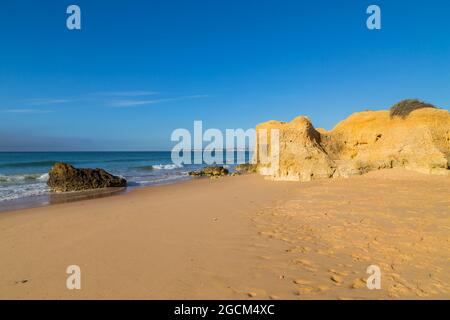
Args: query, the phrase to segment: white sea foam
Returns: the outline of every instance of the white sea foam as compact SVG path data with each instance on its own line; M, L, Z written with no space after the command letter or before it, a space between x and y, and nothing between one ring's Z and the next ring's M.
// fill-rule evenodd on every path
M0 175L0 202L5 201L23 198L45 194L50 190L46 184L49 177L47 173L44 174L40 173L36 173L34 174L26 174L4 175Z
M21 183L29 181L29 182L36 181L41 181L46 182L48 179L48 174L37 173L35 174L26 174L6 175L1 175L0 173L0 184L7 183Z
M182 175L174 175L170 176L167 176L150 180L145 180L135 181L138 185L143 186L159 185L163 184L167 184L172 182L185 180L189 177L188 176Z
M155 170L171 170L179 168L182 168L182 165L170 164L165 164L167 165L160 164L162 165L154 165L151 167Z
M49 174L48 173L44 173L46 174L41 174L43 175L39 176L38 180L40 181L47 182L49 178Z
M44 183L35 183L31 184L20 184L0 185L0 202L5 201L18 199L47 194L49 190L48 186Z

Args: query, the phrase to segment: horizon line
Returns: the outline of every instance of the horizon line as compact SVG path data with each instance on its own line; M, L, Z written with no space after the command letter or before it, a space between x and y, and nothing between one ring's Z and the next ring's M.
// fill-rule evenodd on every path
M0 153L28 153L49 152L65 152L69 153L82 152L172 152L172 150L84 150L86 151L80 150L58 151L48 151L50 150L45 151L39 150L17 151L9 150L11 151L0 150ZM253 151L255 150L249 149L218 149L214 151ZM188 152L202 152L206 150L204 149L194 149L190 150L185 150Z

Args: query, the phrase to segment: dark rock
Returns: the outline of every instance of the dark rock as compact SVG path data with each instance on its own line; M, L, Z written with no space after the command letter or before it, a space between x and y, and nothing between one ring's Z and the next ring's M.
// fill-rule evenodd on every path
M189 175L192 176L221 176L228 175L229 173L228 169L225 168L221 166L213 166L211 167L207 167L197 171L193 171L189 172Z
M236 166L235 169L237 172L241 172L256 173L257 169L257 166L254 164L240 164Z
M49 172L49 179L47 183L52 190L56 192L60 192L79 191L113 187L127 187L127 181L123 178L112 175L102 169L78 169L68 164L62 163L55 163Z

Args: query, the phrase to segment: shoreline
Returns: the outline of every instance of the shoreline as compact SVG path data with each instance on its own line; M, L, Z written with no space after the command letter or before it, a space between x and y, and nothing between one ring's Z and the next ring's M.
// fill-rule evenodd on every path
M194 180L191 178L185 178L183 179L168 181L164 183L156 183L152 185L145 185L139 186L133 185L121 188L112 188L94 189L81 191L58 193L50 191L48 194L39 195L26 197L0 202L0 215L7 212L21 210L50 206L58 204L81 201L90 200L107 197L116 196L129 193L137 189L176 184Z
M448 236L450 221L449 178L439 176L430 176L404 170L390 169L348 179L319 180L307 183L274 182L253 174L215 179L194 179L174 184L139 188L118 196L79 201L28 209L4 212L0 216L0 299L272 299L447 299L450 295L450 277L445 273L450 251ZM369 290L365 287L366 267L378 264L382 271L382 290ZM66 289L66 267L79 264L82 274L82 290Z
M125 193L132 191L125 188L106 188L104 189L62 193L53 193L27 197L6 201L4 201L7 205L0 205L0 214L12 211L31 209L78 201L88 200L119 195Z

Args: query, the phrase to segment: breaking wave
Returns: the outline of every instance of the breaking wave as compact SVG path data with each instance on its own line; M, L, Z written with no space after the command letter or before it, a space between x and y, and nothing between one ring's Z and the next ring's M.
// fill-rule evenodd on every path
M49 179L48 173L43 174L41 173L38 173L34 174L27 174L7 175L0 175L0 183L13 183L30 182L34 181L39 182L45 182Z
M182 165L170 164L164 164L166 165L161 164L159 165L151 165L138 167L138 169L151 171L152 170L171 170L180 168L184 167Z

